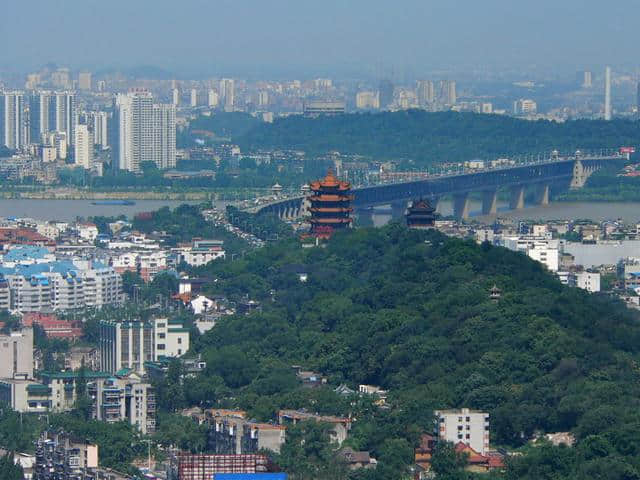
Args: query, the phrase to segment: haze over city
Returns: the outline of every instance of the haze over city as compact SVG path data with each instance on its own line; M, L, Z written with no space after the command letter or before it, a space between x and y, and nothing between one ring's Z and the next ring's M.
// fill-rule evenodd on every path
M0 11L0 480L640 480L640 62L636 40L640 1L544 0L5 0Z
M445 69L458 71L501 68L511 71L521 68L543 75L554 75L609 65L629 66L636 53L636 20L640 15L640 5L633 0L606 2L591 0L516 2L510 0L464 1L407 0L398 2L375 0L304 2L289 0L262 1L258 0L222 1L188 0L129 1L125 0L54 1L38 0L26 2L10 0L5 4L0 26L0 40L3 46L0 65L3 70L24 72L51 62L75 68L105 69L153 66L167 70L177 77L200 74L274 76L295 74L386 75L393 70L398 74L418 75Z

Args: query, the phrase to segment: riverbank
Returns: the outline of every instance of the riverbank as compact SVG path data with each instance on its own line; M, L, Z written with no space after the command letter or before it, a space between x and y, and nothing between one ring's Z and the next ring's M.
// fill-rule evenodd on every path
M6 190L0 191L0 199L25 200L145 200L172 201L181 201L192 202L246 198L252 196L245 192L233 192L206 190L196 190L180 192L168 190L164 191L140 190L101 191L70 188L48 188L48 189L16 190Z

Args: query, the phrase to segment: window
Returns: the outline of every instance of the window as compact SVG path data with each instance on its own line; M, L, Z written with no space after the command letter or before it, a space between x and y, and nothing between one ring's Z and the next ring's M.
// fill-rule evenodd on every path
M182 337L178 337L177 343L180 344L182 344Z
M165 350L165 344L158 344L157 347L158 350Z
M465 438L466 436L466 439L470 439L470 434L466 434Z
M463 435L462 434L458 434L458 439L462 439L463 437Z
M470 429L470 425L466 425L466 430L469 431Z
M460 425L457 427L459 432L460 431L464 428L462 427L464 426Z
M458 417L458 422L462 422L463 421L463 417Z
M180 349L178 349L178 355L181 355L182 354L182 350Z
M466 422L470 422L470 418L468 415L466 418Z
M166 337L166 334L164 333L159 333L158 336L158 338L163 339L167 338Z
M158 323L157 326L157 328L165 328L165 323Z

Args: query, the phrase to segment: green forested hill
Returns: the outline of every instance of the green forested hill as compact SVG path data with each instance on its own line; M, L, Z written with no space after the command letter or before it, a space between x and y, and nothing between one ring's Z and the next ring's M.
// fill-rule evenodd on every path
M246 294L263 302L263 313L227 318L198 340L196 347L208 361L206 373L185 386L185 404L230 404L248 409L253 417L268 421L279 408L306 408L325 413L355 414L356 420L349 442L356 448L370 450L380 461L380 467L357 478L401 478L401 471L411 463L411 453L420 432L431 431L433 408L468 407L488 410L491 416L492 444L519 448L537 431L550 432L572 430L580 441L575 449L541 448L512 462L506 476L513 479L638 478L640 467L640 371L637 364L640 342L638 315L606 297L563 286L539 264L525 256L499 248L448 238L436 232L416 232L394 224L381 229L361 229L336 235L326 248L302 249L293 242L258 251L239 261L209 264L208 271L219 279L209 291L239 299ZM370 409L338 398L330 389L341 383L379 385L390 390L391 410ZM298 389L290 368L293 363L328 374L332 387L311 392ZM494 283L503 291L500 301L492 302L488 295ZM302 284L291 269L307 271L309 280Z
M475 158L495 158L506 155L548 153L552 150L569 151L608 148L617 148L624 145L638 145L640 141L640 130L637 122L618 120L608 122L596 120L584 120L561 123L546 121L527 121L506 116L448 112L433 113L417 110L368 114L352 114L330 117L308 118L293 116L276 120L273 124L261 124L254 127L245 134L234 139L245 148L290 148L301 149L311 153L323 153L334 150L347 154L361 154L377 159L411 159L422 165L443 161L463 161Z

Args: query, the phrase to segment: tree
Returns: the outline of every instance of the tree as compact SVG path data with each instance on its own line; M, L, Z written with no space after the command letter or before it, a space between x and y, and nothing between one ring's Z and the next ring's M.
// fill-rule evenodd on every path
M23 468L19 465L14 463L13 456L13 452L7 452L6 456L0 457L0 477L4 480L23 480L24 476Z
M331 443L331 424L310 420L300 422L296 425L288 428L285 444L281 447L281 453L276 456L276 462L283 470L287 472L292 480L339 480L347 478L347 467L336 459L337 446Z
M464 469L467 463L467 459L466 455L456 452L453 444L449 442L438 442L434 450L431 463L431 467L438 480L461 480L469 478Z

